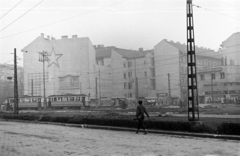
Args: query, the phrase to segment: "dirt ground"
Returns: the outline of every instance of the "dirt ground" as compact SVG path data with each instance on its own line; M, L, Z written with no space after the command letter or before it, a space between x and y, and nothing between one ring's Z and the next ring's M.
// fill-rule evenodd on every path
M238 141L203 138L199 138L169 135L151 134L143 135L143 133L135 134L134 132L114 131L67 127L52 125L41 124L23 123L0 121L0 155L3 156L75 156L228 156L240 156L240 142Z

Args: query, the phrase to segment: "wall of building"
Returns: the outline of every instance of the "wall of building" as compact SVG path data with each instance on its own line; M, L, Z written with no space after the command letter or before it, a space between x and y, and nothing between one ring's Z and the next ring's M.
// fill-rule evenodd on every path
M121 55L116 52L117 51L112 50L111 58L112 76L112 85L113 83L112 92L112 97L117 97L121 98L122 97L129 96L129 94L134 94L133 89L128 89L128 83L133 81L129 79L128 76L128 72L130 72L127 65L127 59L122 57ZM124 83L126 83L126 88L124 88ZM126 78L124 78L124 73L126 74ZM125 67L123 66L124 62L126 66Z
M180 92L179 83L180 85L179 79L180 75L179 74L179 50L176 48L167 43L163 40L154 47L155 70L156 78L156 92L159 93L168 93L168 72L170 75L170 81L171 95L173 96L180 97Z
M239 54L240 48L240 32L233 34L221 44L222 49L219 50L219 52L223 54L223 57L225 61L226 59L225 63L228 65L240 65L240 52Z
M213 67L208 70L206 69L198 73L198 82L199 94L204 98L204 102L205 104L208 100L213 98L214 101L220 100L222 98L227 99L225 98L230 98L234 96L240 96L240 69L236 66L221 66L217 67ZM215 74L215 79L211 80L212 78L211 74ZM201 75L204 75L204 79L201 79ZM224 73L224 77L220 74ZM213 95L212 93L213 90Z
M9 65L3 64L1 65L0 66L0 104L4 102L8 97L14 97L14 67L13 65ZM18 83L18 95L21 96L23 95L24 88L23 87L23 69L22 67L18 67L17 69ZM13 79L8 79L6 78L10 77Z
M77 94L81 93L88 95L95 96L95 68L96 62L95 51L89 38L78 38L74 35L71 39L64 35L61 39L54 39L44 38L43 34L36 39L21 51L27 51L27 53L24 53L24 88L28 88L29 82L30 81L28 78L29 74L40 73L41 75L37 78L42 80L43 67L43 63L39 61L39 52L46 51L48 54L47 59L48 57L49 61L45 63L45 72L49 74L46 77L46 96L51 95L58 94L56 95L70 93ZM41 91L40 93L43 97L43 80L39 82L41 86ZM29 91L25 90L24 94L29 96Z

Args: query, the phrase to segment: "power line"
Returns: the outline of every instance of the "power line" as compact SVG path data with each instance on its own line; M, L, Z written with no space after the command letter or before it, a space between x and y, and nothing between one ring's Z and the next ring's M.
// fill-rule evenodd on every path
M2 16L0 18L1 19L14 9L14 8L20 4L23 0L22 0L18 3L7 12Z
M202 7L198 5L194 5L193 3L193 7L194 6L198 8L199 8L212 12L223 15L224 16L226 16L240 21L240 19L229 15L217 12L206 8Z
M217 1L227 5L235 8L240 9L240 8L237 7L233 5L229 4L225 2L223 2L219 0L217 0Z
M101 8L93 10L94 11L91 11L84 13L69 17L70 18L67 18L57 21L44 25L42 25L42 26L31 29L24 31L14 34L8 36L2 37L0 39L2 39L10 37L24 33L38 29L52 25L62 22L75 18L80 17L78 16L83 16L83 15L97 11L105 8L120 4L121 3L126 2L124 1L120 1L122 2L115 3Z
M0 31L1 32L14 23L18 20L29 12L36 7L41 3L45 0L43 0L37 4L26 12L13 21L8 25L2 29Z

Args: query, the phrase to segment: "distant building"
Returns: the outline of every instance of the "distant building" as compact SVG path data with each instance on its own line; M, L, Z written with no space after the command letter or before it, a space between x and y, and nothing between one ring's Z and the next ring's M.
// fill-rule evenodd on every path
M71 39L63 35L61 39L56 39L52 37L47 36L47 38L44 37L44 34L40 34L42 35L38 37L28 45L21 50L24 52L23 58L24 76L24 95L35 96L44 96L43 69L45 70L45 88L46 96L52 95L71 94L84 94L92 98L96 98L95 78L97 73L95 50L91 42L88 37L79 38L74 34ZM45 59L45 67L43 68L43 62L39 62L43 59L42 52L47 52Z
M155 70L156 90L156 94L168 94L166 95L172 94L169 96L184 99L186 100L187 96L187 49L186 45L178 42L168 41L165 39L160 42L154 47L154 58L155 64L154 68ZM205 67L209 68L212 67L216 67L221 65L221 54L218 53L210 49L202 47L195 46L197 69L198 70ZM168 73L170 78L168 79ZM201 92L201 90L198 91ZM199 83L199 78L198 81Z
M199 93L199 97L200 103L205 103L215 101L213 102L232 103L236 103L240 97L240 70L239 66L219 66L217 67L203 68L200 70L198 70L198 84L200 92Z
M5 64L0 64L0 104L2 104L6 99L6 98L10 97L14 97L14 67L13 65ZM19 96L23 95L23 68L19 66L17 67L18 75L18 94Z
M222 60L224 65L240 65L240 36L240 32L237 32L233 34L224 41L222 43L220 46L221 46L221 49L218 51L223 55Z
M139 50L130 50L117 48L113 46L108 47L100 46L95 46L96 52L96 61L99 66L105 66L105 70L101 71L101 75L105 75L105 80L101 78L102 83L101 84L101 88L106 87L105 91L107 91L112 94L108 94L113 98L126 98L130 100L134 100L140 98L146 98L151 97L151 91L156 85L152 86L151 81L151 71L150 67L152 58L153 50L143 50L143 48L139 48Z

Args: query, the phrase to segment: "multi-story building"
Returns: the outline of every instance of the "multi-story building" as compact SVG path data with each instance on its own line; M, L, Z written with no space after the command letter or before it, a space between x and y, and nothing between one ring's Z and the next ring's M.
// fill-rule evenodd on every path
M40 34L42 35L38 37L28 45L21 50L24 52L23 58L24 76L24 95L35 96L44 96L44 86L45 88L45 95L47 96L51 95L72 94L84 94L92 97L96 97L95 79L97 71L95 51L93 46L91 42L88 37L79 38L74 34L71 39L63 35L61 39L56 39L52 37L47 36L47 38L44 37L44 34ZM43 79L45 76L45 82Z
M0 64L0 104L1 104L9 97L13 97L14 95L14 67L13 65L5 64ZM17 67L18 85L18 92L19 96L23 95L23 68L19 66Z
M198 81L199 91L200 89L199 95L200 103L205 103L214 101L217 102L232 103L236 103L240 97L240 68L237 66L228 66L224 65L226 66L222 66L207 68L203 68L199 70L198 71Z
M224 65L240 65L240 32L238 32L231 35L231 36L221 43L223 44L220 45L221 47L222 48L218 51L222 54L223 58Z
M155 72L156 84L156 94L164 95L168 95L172 97L175 97L183 99L187 99L187 49L186 45L178 42L168 41L165 39L160 42L154 47ZM221 65L221 55L213 50L201 47L195 46L197 69L198 70L204 67L206 68L215 67Z
M64 94L68 93L75 94L82 93L88 95L92 99L117 98L126 98L134 100L138 98L155 99L160 99L160 97L167 97L187 99L187 46L178 42L168 41L165 39L160 42L151 50L143 50L143 47L138 50L133 50L123 49L112 46L105 47L104 45L92 45L91 41L87 38L79 38L74 34L71 39L63 35L61 39L56 39L52 37L46 37L42 34L22 50L24 53L24 95L43 96L44 92L43 73L45 73L45 86L46 96ZM238 72L236 67L224 66L225 59L222 59L224 51L216 52L207 48L195 46L198 77L198 86L200 101L205 102L212 97L211 87L220 82L224 86L234 84L238 85L238 79L234 79L229 75ZM237 93L238 89L228 87L228 94L223 97L228 98L234 97L230 93ZM209 81L209 74L215 74L222 77L218 82L214 80ZM218 88L215 86L213 91L225 91L223 86ZM214 100L218 97L216 93ZM45 52L44 59L42 53ZM238 61L229 61L233 63Z
M123 98L134 99L144 97L146 98L151 96L151 91L155 86L155 84L151 83L151 71L150 67L152 58L153 50L143 50L143 48L139 48L139 50L130 50L117 48L112 46L110 47L105 47L102 45L99 46L95 46L96 52L96 56L97 64L101 66L105 66L106 70L102 71L103 75L105 74L106 84L100 83L102 89L105 85L105 88L112 94L108 94L113 98ZM101 77L100 81L105 81Z

